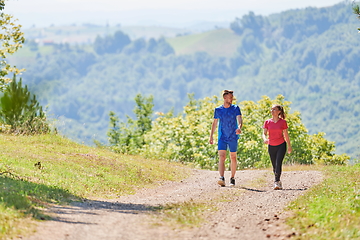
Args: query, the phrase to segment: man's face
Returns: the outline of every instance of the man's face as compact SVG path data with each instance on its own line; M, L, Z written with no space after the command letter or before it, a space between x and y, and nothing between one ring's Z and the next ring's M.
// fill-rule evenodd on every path
M233 98L233 94L228 94L224 96L224 103L232 104L234 96Z

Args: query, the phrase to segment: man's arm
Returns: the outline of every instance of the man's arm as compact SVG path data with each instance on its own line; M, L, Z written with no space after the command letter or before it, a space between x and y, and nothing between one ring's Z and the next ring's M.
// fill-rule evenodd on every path
M212 124L210 136L209 143L212 144L213 144L213 135L216 129L218 121L218 119L214 119Z
M243 123L242 116L243 115L237 115L236 117L238 124L238 129L236 130L236 134L239 134L243 131L241 131Z

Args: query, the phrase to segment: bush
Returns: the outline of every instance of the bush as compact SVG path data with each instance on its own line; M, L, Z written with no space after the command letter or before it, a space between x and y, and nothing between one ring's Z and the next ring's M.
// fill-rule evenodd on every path
M267 151L267 145L264 144L261 136L263 131L262 127L265 120L270 118L270 109L274 103L283 105L287 115L286 119L289 127L289 134L293 149L293 153L285 155L284 163L317 164L345 164L350 158L344 154L339 156L333 153L335 149L334 143L326 140L323 133L309 135L307 130L301 121L300 112L290 113L290 102L284 100L284 96L280 95L273 100L266 96L256 103L251 101L244 101L239 104L243 117L243 128L238 147L238 168L266 167L270 166L270 160ZM209 144L209 136L213 115L214 108L224 103L216 97L199 100L194 100L193 96L189 95L190 101L185 107L182 115L175 116L170 112L166 114L161 113L153 123L152 129L144 135L145 145L139 151L147 157L162 158L187 163L191 163L202 168L211 169L216 169L218 161L216 144L212 145Z

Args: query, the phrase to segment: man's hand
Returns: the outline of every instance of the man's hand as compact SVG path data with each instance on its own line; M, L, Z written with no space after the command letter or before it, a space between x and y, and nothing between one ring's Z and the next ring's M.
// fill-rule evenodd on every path
M236 129L236 134L238 135L242 132L240 128Z
M213 144L213 136L210 136L209 143L212 144Z

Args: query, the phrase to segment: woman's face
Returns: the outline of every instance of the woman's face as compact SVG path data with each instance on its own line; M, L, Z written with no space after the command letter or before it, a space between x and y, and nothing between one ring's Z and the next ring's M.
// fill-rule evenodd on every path
M272 116L279 116L280 111L278 107L276 106L272 106L271 111Z

